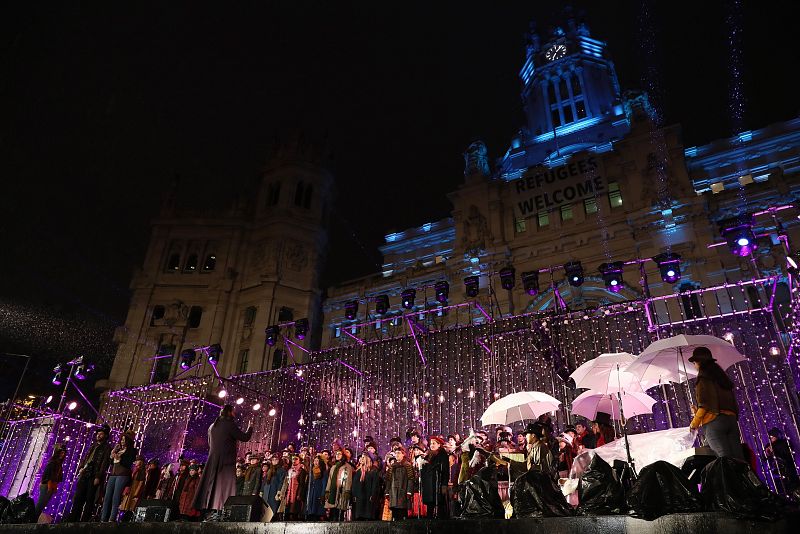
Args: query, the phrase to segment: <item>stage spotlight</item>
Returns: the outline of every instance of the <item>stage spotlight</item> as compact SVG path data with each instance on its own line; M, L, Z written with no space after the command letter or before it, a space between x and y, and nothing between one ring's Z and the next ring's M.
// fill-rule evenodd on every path
M277 325L273 325L266 328L265 332L266 334L266 341L267 345L272 346L276 344L279 334L279 328Z
M525 292L530 296L534 296L539 292L539 288L538 271L531 271L522 273L521 277Z
M584 273L582 265L580 261L571 261L564 264L564 268L568 283L574 287L580 287L584 282Z
M797 261L790 255L786 255L787 265L787 269L791 274L796 275L797 275L798 271L798 265Z
M295 322L295 336L298 340L302 340L306 338L308 332L309 326L309 320L306 318L300 319Z
M501 269L499 273L500 278L503 289L510 290L514 288L515 284L515 269L509 266Z
M254 411L258 411L261 409L261 405L260 403L256 403L252 406L252 410Z
M215 365L219 363L220 356L223 352L220 344L213 344L208 348L207 353L208 363Z
M618 262L612 262L604 263L599 266L599 271L603 279L607 289L612 292L616 293L620 291L624 285L622 276L623 268L623 262L616 261Z
M77 402L73 401L67 405L68 410L73 411L75 410L77 406Z
M59 364L54 367L53 372L55 373L51 381L53 385L59 386L63 383L64 375L63 369L61 364Z
M438 302L443 305L447 304L449 296L449 283L443 280L435 283L435 297Z
M277 410L273 407L271 407L268 412L269 417L273 417L277 414Z
M653 260L658 266L662 280L667 283L674 284L681 279L680 264L681 255L675 253L662 253L652 258Z
M401 296L401 304L403 308L408 309L413 309L416 295L416 290L412 288L409 288L402 291Z
M190 368L193 364L195 360L196 355L195 350L191 349L185 349L180 354L180 369L186 370Z
M49 395L46 399L44 404L47 405L53 400L53 396L51 395Z
M352 300L345 303L345 316L347 320L353 320L356 318L359 305L358 300Z
M753 217L749 214L744 214L739 216L719 221L719 225L720 235L727 240L730 251L735 255L742 257L749 256L756 247L756 239L752 229L753 225Z
M227 397L227 392L225 389L221 389L218 393L218 397L221 399L223 399Z
M464 279L465 288L467 297L473 298L477 297L479 292L479 276L470 276L465 278Z
M85 380L93 372L95 368L95 364L88 364L82 363L75 369L74 374L75 378L79 380Z
M240 397L236 399L235 403L236 405L240 405L244 403L244 399L241 397Z
M375 297L375 312L378 314L383 315L387 313L389 308L389 300L387 295L382 294Z

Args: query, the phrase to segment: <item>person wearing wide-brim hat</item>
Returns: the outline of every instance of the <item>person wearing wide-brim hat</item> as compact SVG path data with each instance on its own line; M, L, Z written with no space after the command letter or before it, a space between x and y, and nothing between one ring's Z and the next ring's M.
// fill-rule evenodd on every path
M545 435L547 431L545 425L537 422L528 424L525 431L527 445L526 466L528 470L535 470L547 474L551 474L553 470L553 459L552 454L544 439Z
M244 476L244 480L241 491L241 495L258 495L261 489L262 481L262 468L261 464L263 457L262 453L255 452L250 454L248 463L245 467Z
M691 429L703 428L705 437L710 447L720 457L726 456L741 460L744 460L738 424L738 406L735 398L733 382L716 362L711 351L706 347L696 347L688 361L694 364L698 372L695 388L695 398L698 406L693 407L694 416L690 424Z

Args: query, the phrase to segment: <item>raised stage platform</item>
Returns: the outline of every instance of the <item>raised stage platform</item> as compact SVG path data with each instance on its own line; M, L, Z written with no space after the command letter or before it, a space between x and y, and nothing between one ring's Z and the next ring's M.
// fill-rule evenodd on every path
M708 533L743 534L783 533L796 532L798 517L786 518L775 523L741 521L726 515L711 513L675 514L664 516L651 522L626 516L590 516L586 517L501 520L451 520L443 521L409 520L402 522L315 522L243 523L183 523L179 522L159 523L86 523L51 525L0 525L0 532L10 534L215 534L220 533L241 534L461 534L476 532L496 534L530 534L536 532L547 534L597 534L618 533L641 534L653 533L664 534Z

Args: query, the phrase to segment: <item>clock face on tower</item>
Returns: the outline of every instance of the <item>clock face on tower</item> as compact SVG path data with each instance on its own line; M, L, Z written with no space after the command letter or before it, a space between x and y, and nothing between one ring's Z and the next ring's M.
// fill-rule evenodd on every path
M557 44L552 46L546 51L545 56L548 61L553 61L562 58L566 55L567 50L565 44Z

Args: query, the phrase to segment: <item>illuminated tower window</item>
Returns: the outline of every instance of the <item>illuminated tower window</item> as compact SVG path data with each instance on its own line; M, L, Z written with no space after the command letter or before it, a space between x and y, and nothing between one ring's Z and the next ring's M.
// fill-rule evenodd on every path
M596 213L598 210L596 198L592 197L593 198L588 198L584 200L584 207L586 215Z
M571 220L573 219L572 206L573 205L564 205L560 207L561 215L561 220L564 221Z
M621 207L623 202L622 196L617 182L609 182L608 187L608 191L609 203L612 208Z
M527 230L526 225L526 220L524 219L515 219L514 224L515 222L515 233L519 234L524 232Z

